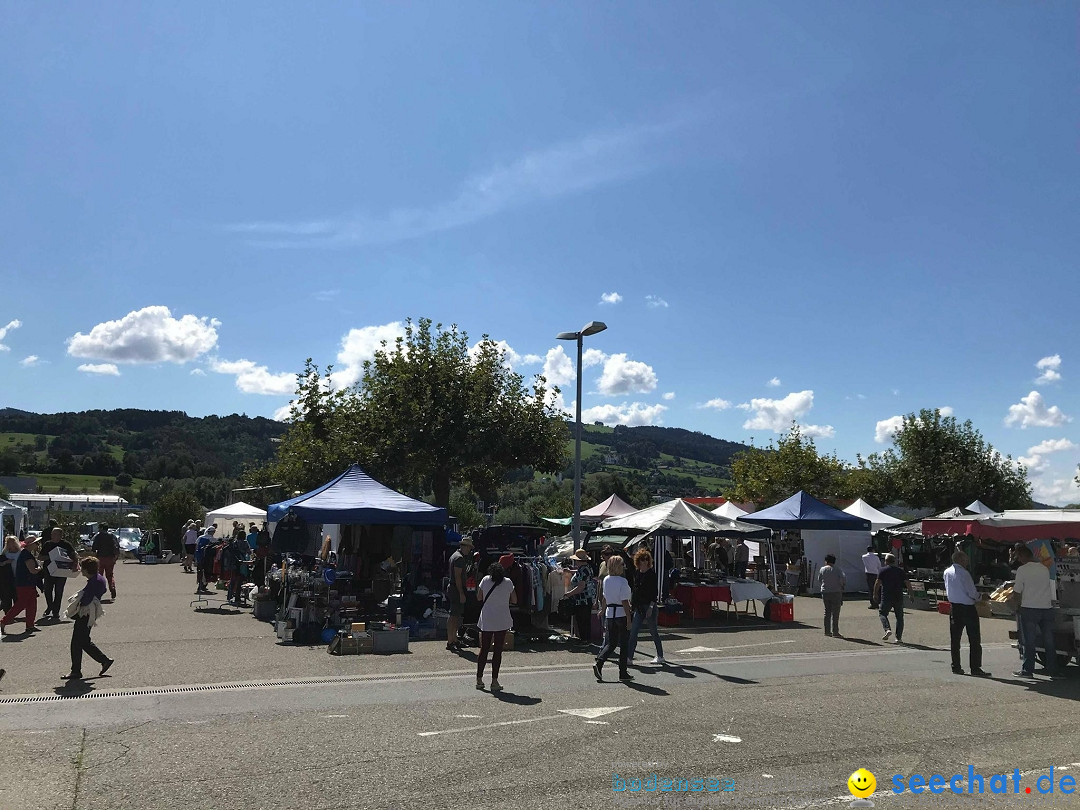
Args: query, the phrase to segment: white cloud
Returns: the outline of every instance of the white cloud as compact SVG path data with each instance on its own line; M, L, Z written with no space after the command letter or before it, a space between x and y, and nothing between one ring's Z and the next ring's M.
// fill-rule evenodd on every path
M939 414L943 417L950 417L954 416L954 409L950 406L945 406L937 409Z
M903 416L897 415L884 420L878 421L875 428L875 442L880 443L886 443L891 441L902 428L904 419Z
M765 429L780 433L786 431L794 421L812 409L814 400L814 393L812 390L790 393L782 399L755 398L738 406L740 409L755 412L743 425L743 429Z
M662 421L661 416L667 410L667 406L660 404L648 405L638 402L617 404L606 404L582 410L582 421L588 423L599 421L609 425L619 425L634 426L658 424Z
M669 306L668 302L659 296L653 295L647 295L645 300L648 307L651 308L668 308Z
M219 320L188 314L176 320L166 306L150 306L130 313L119 320L103 322L93 327L89 334L77 333L67 341L69 355L75 357L108 360L117 363L144 363L171 362L181 364L191 361L214 348L218 339L216 328L221 325Z
M1042 372L1040 376L1034 381L1038 384L1042 384L1060 381L1062 378L1060 371L1062 360L1059 354L1041 358L1036 364L1036 368Z
M781 384L781 380L777 377L773 377L765 384L769 387L779 387Z
M291 402L275 410L272 419L276 421L283 422L290 421L292 404Z
M1072 477L1044 479L1039 477L1032 478L1033 495L1035 500L1044 503L1057 506L1062 506L1072 503L1080 503L1080 488Z
M658 164L656 141L684 123L674 120L654 125L624 128L616 131L596 134L528 153L505 165L496 167L485 173L466 178L454 196L439 204L391 210L381 214L349 213L322 220L253 222L231 225L229 231L257 238L260 246L276 248L392 243L463 227L521 206L583 192L651 169Z
M337 289L330 289L313 292L311 297L318 302L323 303L329 303L337 299L341 291Z
M822 426L809 424L800 424L801 435L812 438L831 438L835 437L835 428L830 425L826 425Z
M542 373L549 385L563 387L575 383L576 379L574 365L561 346L557 346L547 351Z
M583 351L582 361L583 367L587 368L607 362L608 355L598 349L592 348L588 348Z
M41 364L42 362L37 355L29 355L20 361L20 365L24 367L31 367L36 366Z
M1005 420L1005 426L1014 426L1018 424L1021 429L1025 429L1029 427L1058 427L1072 420L1067 416L1056 406L1048 407L1039 392L1033 390L1017 404L1009 406L1009 413Z
M260 365L248 360L226 361L214 358L210 362L210 369L216 373L236 375L236 388L245 393L267 395L281 395L295 393L297 380L295 373L271 373L266 366Z
M405 328L401 322L395 321L386 324L352 329L342 338L341 347L337 356L337 366L333 374L333 383L342 388L347 387L359 381L363 374L363 363L373 359L377 351L382 350L382 341L386 342L386 349L393 351L396 339L405 335Z
M601 305L605 304L614 305L620 303L624 298L617 292L611 292L609 293L605 293L601 295L600 303Z
M1068 439L1063 438L1046 440L1028 449L1027 455L1017 458L1018 462L1028 468L1029 472L1034 473L1045 471L1049 466L1049 460L1045 457L1054 453L1080 449L1079 445Z
M10 351L10 347L4 345L2 341L6 338L8 332L21 327L22 323L19 319L14 319L0 329L0 351Z
M699 408L706 409L711 409L719 411L726 410L732 407L732 403L730 401L720 398L715 398L698 406Z
M631 393L648 393L656 390L658 379L652 367L643 362L630 360L625 352L608 356L604 364L602 373L597 382L597 388L600 393L607 396L616 396Z
M205 371L200 368L194 368L190 373L191 376L205 376Z
M78 366L76 370L86 373L100 375L120 376L120 372L118 368L115 364L108 363L104 364L83 364Z
M662 395L662 399L666 401L670 401L676 399L676 392L667 392Z

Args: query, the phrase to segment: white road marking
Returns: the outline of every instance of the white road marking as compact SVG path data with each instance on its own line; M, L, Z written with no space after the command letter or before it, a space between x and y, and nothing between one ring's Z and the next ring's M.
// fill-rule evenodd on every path
M609 725L609 721L586 720L584 724L605 725Z
M777 641L740 645L735 645L717 648L705 647L701 646L675 651L679 653L722 652L726 650L778 645L779 644L790 644L795 643L795 640L781 640Z
M418 733L418 736L424 737L428 737L446 734L461 733L500 727L554 720L555 719L562 719L563 715L552 715L552 716L511 721L507 721L491 724L443 730L423 732Z
M480 719L483 715L464 714L456 715L455 718L462 719Z
M339 714L332 714L328 715L323 715L322 718L327 719L336 719L347 718L349 715Z
M590 720L622 710L630 708L626 706L621 706L617 707L604 707L580 709L562 710L558 710L562 714L571 715L581 717Z
M742 739L737 736L725 734L713 734L713 743L723 742L734 743L741 743Z
M763 778L772 779L775 777L774 776L770 774L762 774L762 776Z

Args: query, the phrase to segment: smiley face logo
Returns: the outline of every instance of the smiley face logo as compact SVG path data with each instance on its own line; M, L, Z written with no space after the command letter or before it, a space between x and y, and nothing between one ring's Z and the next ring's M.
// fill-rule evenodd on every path
M876 778L872 773L864 768L860 768L849 776L848 783L848 787L851 794L857 798L863 799L872 796L876 790Z

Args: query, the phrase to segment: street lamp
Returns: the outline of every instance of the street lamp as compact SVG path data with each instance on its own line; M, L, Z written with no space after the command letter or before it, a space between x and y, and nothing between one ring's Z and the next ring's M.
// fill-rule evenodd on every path
M577 346L576 407L576 424L574 482L574 510L572 526L573 543L575 551L581 547L580 524L581 502L581 434L582 430L581 411L582 389L582 368L583 338L602 332L607 328L603 322L592 321L579 331L575 332L560 332L555 339L576 341Z

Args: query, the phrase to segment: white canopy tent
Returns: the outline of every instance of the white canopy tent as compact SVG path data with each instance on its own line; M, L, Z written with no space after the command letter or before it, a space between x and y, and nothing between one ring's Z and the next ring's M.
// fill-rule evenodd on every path
M0 499L0 515L5 518L10 517L13 519L13 533L17 536L22 528L26 518L27 512L26 508L13 504L5 500Z
M842 511L847 513L870 521L872 530L875 532L902 523L903 521L880 511L870 505L861 498Z
M208 526L214 523L218 525L219 531L229 531L233 521L239 521L245 524L252 522L260 524L267 519L267 513L265 509L242 502L238 502L206 513L204 525Z
M725 503L716 509L712 510L712 514L714 514L731 520L735 520L750 513L730 501L726 501Z
M995 510L994 510L977 499L972 503L965 507L966 511L973 513L982 515L995 514Z

